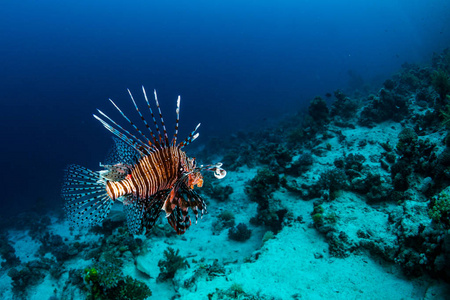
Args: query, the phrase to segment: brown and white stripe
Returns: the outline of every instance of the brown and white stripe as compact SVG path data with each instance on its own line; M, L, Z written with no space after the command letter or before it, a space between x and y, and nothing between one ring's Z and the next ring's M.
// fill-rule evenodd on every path
M112 200L116 200L117 198L125 195L132 194L141 199L147 199L152 195L163 190L172 188L181 175L181 168L186 160L186 154L177 146L172 146L163 148L143 157L134 165L130 176L127 176L124 180L116 182L112 181L108 181L106 185L107 193Z

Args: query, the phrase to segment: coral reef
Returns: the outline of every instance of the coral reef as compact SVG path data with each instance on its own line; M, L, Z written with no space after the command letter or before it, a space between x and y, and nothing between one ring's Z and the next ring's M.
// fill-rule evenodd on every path
M395 91L385 89L381 89L378 97L369 98L369 104L362 110L359 121L359 124L364 126L371 127L373 126L373 123L379 123L384 121L391 120L399 122L405 118L408 114L408 103L405 97Z
M281 186L279 175L268 168L265 168L258 170L257 174L253 179L246 183L245 192L251 201L255 202L258 204L256 216L250 219L251 224L262 225L268 226L270 230L277 232L281 229L284 217L287 211L281 204L279 200L273 199L272 194L274 192Z
M28 289L33 286L37 285L39 283L44 279L46 271L50 270L50 264L46 260L40 261L35 260L27 263L10 269L7 274L12 280L12 285L13 291L15 296L22 299L27 297Z
M247 194L251 201L257 202L262 209L267 209L271 198L271 194L279 187L279 178L278 174L272 171L269 168L259 169L257 174L247 185L245 189L245 193Z
M87 299L105 299L144 300L152 295L151 291L146 284L129 276L124 276L118 265L117 261L115 262L102 261L102 262L97 263L95 267L85 269L83 278L88 290Z
M439 95L440 99L442 103L445 101L447 95L450 94L450 79L449 75L446 71L442 69L437 69L432 75L432 85L435 90Z
M20 259L16 256L14 246L13 248L9 242L9 241L5 235L1 234L0 237L0 255L4 260L5 261L1 262L1 267L6 269L9 268L14 267L20 264Z
M223 186L221 185L213 185L211 184L211 180L206 180L209 178L206 178L204 185L201 191L208 196L221 202L224 202L230 199L230 195L234 192L232 186L228 185ZM211 174L207 174L210 175L207 177L211 178Z
M429 203L429 208L428 213L430 217L435 223L440 224L446 228L450 228L450 187L448 187L437 195L432 197Z
M340 118L340 122L337 123L338 126L342 127L343 121L348 121L353 118L360 104L355 100L353 100L348 97L340 90L336 90L334 93L336 100L332 103L330 112L330 116L332 116L336 122L336 118Z
M234 214L230 211L227 210L222 212L217 216L217 220L213 223L213 234L217 234L219 233L225 228L233 227L235 224L235 218Z
M165 259L158 262L158 266L160 269L160 273L158 276L158 281L165 281L174 278L176 272L180 269L188 267L189 265L186 259L179 254L179 249L175 250L173 247L168 247L164 252Z
M405 191L410 187L413 173L424 175L430 175L433 180L438 177L435 175L440 175L438 170L439 164L438 157L435 151L437 145L428 139L419 139L418 136L412 128L405 128L400 132L398 137L399 141L395 149L399 156L391 168L391 176L393 183L394 189L398 191Z
M313 123L317 126L322 126L329 122L329 110L327 105L325 101L320 97L315 97L311 102L308 108L308 113L309 115L312 119L311 123Z
M221 277L226 275L226 270L223 264L221 264L218 260L214 260L213 264L207 264L203 262L205 261L200 261L196 268L192 270L183 276L175 276L174 280L178 286L181 286L186 289L195 291L197 287L197 283L203 279L207 281L211 281L216 277Z
M245 224L241 223L240 222L237 226L229 229L228 234L229 239L237 241L245 241L249 239L251 235L251 230L249 230Z

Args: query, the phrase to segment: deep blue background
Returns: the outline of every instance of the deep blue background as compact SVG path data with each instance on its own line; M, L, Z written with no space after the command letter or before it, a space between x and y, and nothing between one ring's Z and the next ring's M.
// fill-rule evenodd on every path
M97 107L117 118L107 100L111 96L125 111L133 112L125 88L130 88L140 100L140 85L145 85L149 93L156 87L167 123L173 120L176 96L182 94L181 131L185 134L201 121L200 137L227 134L241 128L257 128L266 124L263 120L273 120L306 106L314 96L340 89L351 89L349 71L362 77L365 83L374 87L392 74L405 62L420 63L429 61L431 53L449 46L450 35L449 1L381 1L299 1L178 1L5 1L0 2L0 126L2 135L0 153L2 164L0 213L10 213L29 208L40 198L56 206L62 205L59 194L63 167L70 162L95 167L102 158L110 143L110 134L91 117Z

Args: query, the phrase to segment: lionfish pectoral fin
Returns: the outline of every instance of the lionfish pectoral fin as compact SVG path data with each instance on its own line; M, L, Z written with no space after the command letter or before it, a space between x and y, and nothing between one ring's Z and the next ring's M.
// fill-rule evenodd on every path
M180 235L184 234L186 231L191 225L192 224L189 215L184 214L182 209L178 207L176 207L167 219L168 219L169 224L173 227L177 234Z
M131 234L138 234L142 232L142 223L144 212L144 202L132 194L129 194L120 198L126 199L123 201L125 214L126 215L127 225L128 229Z
M65 170L64 183L62 189L62 196L66 202L64 208L70 221L74 222L78 226L85 224L91 225L100 224L109 213L113 203L112 199L108 195L106 189L106 181L100 172L96 172L84 167L77 165L69 165Z
M162 207L162 210L165 211L166 215L166 217L168 217L172 214L173 210L176 205L176 203L173 203L175 198L176 191L174 187L170 192L166 198Z

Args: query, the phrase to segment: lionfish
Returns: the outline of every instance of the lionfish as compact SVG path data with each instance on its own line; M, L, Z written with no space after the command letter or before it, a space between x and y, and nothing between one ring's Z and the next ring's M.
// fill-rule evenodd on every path
M149 103L145 89L142 87L143 95L153 121L154 129L149 125L137 105L129 89L128 91L131 100L143 123L149 132L150 139L131 121L113 101L109 99L113 105L138 134L134 135L114 121L104 113L97 109L100 116L93 115L102 125L116 136L114 140L115 146L109 156L109 160L105 164L99 163L103 170L99 171L94 171L79 165L69 165L65 170L65 174L62 195L65 201L65 210L69 219L79 226L100 224L108 215L114 202L118 201L122 202L126 215L128 228L132 234L147 233L153 227L161 212L164 211L169 224L174 228L177 234L181 235L190 227L191 221L188 213L189 207L193 212L196 219L206 211L206 203L194 189L195 186L202 187L203 183L202 171L213 171L216 178L220 179L226 176L226 171L221 168L221 163L197 166L195 158L189 158L182 149L193 141L200 135L196 132L200 124L191 132L185 140L177 145L177 139L179 123L180 95L177 100L175 131L170 142L155 90L154 97L159 116L160 127Z

